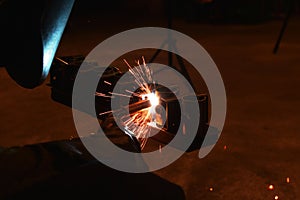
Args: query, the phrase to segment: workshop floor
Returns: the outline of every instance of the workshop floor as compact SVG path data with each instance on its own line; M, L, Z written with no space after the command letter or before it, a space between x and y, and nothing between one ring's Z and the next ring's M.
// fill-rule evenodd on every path
M260 23L244 25L238 24L210 24L180 20L175 20L173 24L175 29L190 36L199 42L209 53L217 65L223 78L227 94L228 106L227 116L224 129L218 142L209 155L202 159L198 159L198 151L187 153L168 167L154 172L147 178L134 178L135 181L146 187L151 187L144 182L148 181L153 184L153 190L144 190L150 193L159 193L152 198L158 198L162 192L170 194L164 197L182 199L182 191L187 200L200 199L263 199L288 199L292 200L300 198L300 136L299 132L300 108L300 25L300 17L291 17L278 52L275 56L272 52L282 24L281 20L268 21ZM32 184L40 178L42 173L44 178L56 172L53 166L53 157L43 151L39 156L43 163L39 170L31 171L35 164L32 157L27 149L21 152L16 147L53 141L68 140L77 137L70 108L52 100L48 79L38 88L31 90L20 88L9 77L4 68L0 68L0 98L1 102L0 111L1 115L0 138L0 193L5 194L13 193L24 186ZM166 26L164 21L153 22L140 20L129 25L124 21L113 20L108 23L86 18L82 20L74 20L69 24L61 41L57 55L72 55L81 54L85 55L95 46L106 38L126 29L144 26ZM65 175L74 181L78 180L88 182L90 179L79 179L84 176L77 171L72 175ZM119 180L117 172L111 171L102 166L98 169L112 174L112 180ZM124 184L135 175L121 174L121 178ZM111 192L123 192L123 184L118 183ZM130 192L147 197L148 193L137 192L142 189L138 187ZM87 171L93 169L101 180L101 173L93 168L87 167ZM101 189L94 185L91 189L97 189L100 196ZM48 187L58 188L53 182ZM273 185L274 189L269 189L269 185ZM104 180L110 179L108 174ZM61 183L61 179L55 179L56 181Z

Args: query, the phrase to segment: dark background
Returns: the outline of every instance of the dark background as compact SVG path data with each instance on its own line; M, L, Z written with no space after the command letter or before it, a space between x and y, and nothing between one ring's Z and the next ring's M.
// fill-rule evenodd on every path
M227 116L224 128L218 142L210 154L202 159L198 159L198 151L186 153L178 160L166 168L145 175L134 175L118 172L94 162L81 166L91 157L78 159L66 149L66 141L73 141L77 145L77 135L74 125L71 108L51 99L51 92L48 77L42 85L32 89L25 89L16 84L8 75L3 67L0 68L0 169L0 197L10 197L14 194L21 198L29 197L42 198L64 195L63 197L83 197L95 195L104 199L104 194L114 199L118 198L149 199L273 199L277 196L281 199L298 199L300 195L299 125L300 99L299 88L300 60L299 56L300 48L300 5L299 1L293 1L291 15L281 41L278 51L275 55L273 50L289 8L288 1L237 1L232 0L206 1L173 1L171 6L168 1L120 1L81 1L76 2L57 51L57 56L79 55L87 55L94 47L107 38L119 32L133 28L148 26L168 27L168 14L172 13L172 28L192 37L206 49L217 65L224 81L227 94ZM16 47L13 58L17 59L20 53ZM146 59L152 56L152 52L145 52ZM166 54L157 58L166 61ZM271 184L275 186L273 190L267 189ZM129 57L136 60L136 54Z

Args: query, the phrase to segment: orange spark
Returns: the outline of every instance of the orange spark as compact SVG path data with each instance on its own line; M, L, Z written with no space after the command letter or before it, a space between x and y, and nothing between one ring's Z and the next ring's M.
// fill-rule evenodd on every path
M275 189L273 188L275 187L271 184L272 185L269 185L268 189L271 190Z
M185 136L186 132L186 126L184 122L182 129L183 129L183 133Z
M110 82L106 81L103 82L109 85L112 85Z

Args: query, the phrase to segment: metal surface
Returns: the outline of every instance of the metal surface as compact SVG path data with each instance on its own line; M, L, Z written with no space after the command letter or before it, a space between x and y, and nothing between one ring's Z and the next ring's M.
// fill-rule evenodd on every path
M43 44L43 70L42 74L41 79L45 79L49 72L51 64L55 55L58 46L64 30L66 25L74 3L74 0L52 0L47 2L45 7L44 14L42 20L41 33Z
M21 86L27 88L34 88L41 84L47 76L61 38L69 17L75 0L56 0L28 1L8 0L0 3L0 24L2 28L0 37L1 49L0 64L5 66L10 76Z

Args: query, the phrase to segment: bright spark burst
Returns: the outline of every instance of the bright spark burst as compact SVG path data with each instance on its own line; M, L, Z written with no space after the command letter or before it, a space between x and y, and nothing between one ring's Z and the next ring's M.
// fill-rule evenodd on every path
M137 60L137 66L133 67L125 60L124 61L128 67L129 71L133 76L140 90L136 95L141 98L139 99L145 100L149 100L151 106L147 108L140 110L131 116L128 120L124 121L124 125L130 130L134 133L137 138L141 143L141 148L142 150L145 146L149 136L150 136L150 131L149 124L155 121L155 113L156 115L155 108L160 103L159 97L157 93L154 88L152 88L155 83L152 76L152 72L149 67L146 63L144 57L142 57L143 64L141 64Z
M159 105L159 96L158 98L157 94L153 93L150 93L146 94L142 94L141 96L143 101L144 100L149 100L151 104L151 106L155 106Z
M155 88L155 83L152 76L152 72L149 67L146 63L144 57L142 57L143 64L138 61L136 62L137 66L132 66L124 59L129 71L134 78L134 82L138 85L138 91L131 91L127 89L123 92L127 94L111 93L110 91L110 95L115 95L121 97L138 97L139 99L144 101L147 100L149 101L151 106L141 109L128 115L121 116L119 120L120 120L124 127L124 130L129 130L139 140L142 150L145 146L147 141L150 134L151 128L148 126L155 124L156 117L156 113L155 108L160 102L160 98ZM98 92L97 96L108 96ZM108 111L107 113L117 112L115 111ZM103 116L103 113L98 114Z

